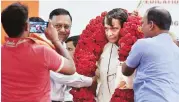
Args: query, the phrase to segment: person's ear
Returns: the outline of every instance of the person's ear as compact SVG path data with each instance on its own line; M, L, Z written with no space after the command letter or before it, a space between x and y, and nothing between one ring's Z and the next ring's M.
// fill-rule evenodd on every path
M149 22L150 25L149 30L151 31L154 27L154 22L152 21Z
M24 27L24 31L30 31L30 26L29 22L26 22Z

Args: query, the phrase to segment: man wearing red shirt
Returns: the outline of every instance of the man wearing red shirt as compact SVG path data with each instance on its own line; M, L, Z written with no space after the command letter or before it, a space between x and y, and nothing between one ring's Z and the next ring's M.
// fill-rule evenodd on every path
M56 51L48 47L41 45L37 44L35 40L29 37L29 28L28 15L28 11L27 7L19 3L12 4L2 11L1 15L1 19L2 25L9 38L6 38L6 43L1 47L2 55L2 77L1 81L2 85L1 98L2 96L2 102L50 102L50 81L49 72L50 70L65 74L74 74L76 69L75 68L74 63L72 59L68 53L63 47L60 40L58 38L58 34L56 29L52 25L50 21L48 27L46 30L46 35L51 41L54 45L56 49ZM61 55L57 54L60 53Z

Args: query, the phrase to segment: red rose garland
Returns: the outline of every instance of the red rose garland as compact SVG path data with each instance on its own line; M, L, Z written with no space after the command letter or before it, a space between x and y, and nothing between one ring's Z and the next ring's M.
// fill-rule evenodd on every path
M126 21L123 25L123 27L120 31L120 34L121 38L119 39L118 44L120 47L119 54L118 52L120 62L121 61L125 61L127 59L127 55L128 56L132 46L137 40L142 38L144 37L143 32L142 34L140 27L141 29L141 21L140 23L141 17L137 16L134 16L129 14L129 18L128 16L127 23ZM117 88L112 96L111 101L112 102L134 102L134 93L132 89L119 89Z
M96 63L99 59L102 52L103 48L107 42L107 40L105 36L105 33L103 24L103 20L107 12L104 12L100 15L102 16L97 16L96 18L91 20L89 24L87 25L85 30L83 30L82 35L81 33L75 52L74 59L76 66L76 68L78 73L86 76L92 77L95 75L96 67L97 69ZM73 88L71 91L71 93L73 96L73 101L76 102L95 102L94 96L95 98L95 93L90 87L88 88L83 88L77 89Z
M125 90L120 89L116 89L115 92L112 97L110 102L134 102L134 94L133 89L123 89Z
M97 68L96 63L99 59L105 45L108 42L106 38L104 29L103 22L104 18L107 13L108 12L104 12L100 15L102 16L98 16L94 19L92 19L83 31L78 42L75 52L74 59L76 66L77 71L78 73L86 76L93 77ZM119 47L120 45L119 56L119 60L121 61L125 61L131 49L131 47L137 40L138 39L143 37L143 35L138 29L138 28L141 24L140 22L141 18L137 16L133 16L129 14L129 16L127 22L124 23L123 27L120 31L120 37L121 37L118 42ZM71 91L72 96L73 94L73 101L76 102L95 102L95 98L94 100L95 94L95 90L92 90L91 87L87 87L89 88L78 88L80 89L73 88ZM118 95L119 91L117 90L114 94L112 99L114 100L118 100ZM118 102L116 101L111 101L114 102Z
M142 32L140 31L141 21L140 23L141 17L137 16L129 15L128 19L126 20L128 21L123 24L123 28L120 31L121 38L119 39L118 44L120 46L119 55L119 60L121 61L125 61L130 51L132 46L137 40L138 39L143 38L144 36Z

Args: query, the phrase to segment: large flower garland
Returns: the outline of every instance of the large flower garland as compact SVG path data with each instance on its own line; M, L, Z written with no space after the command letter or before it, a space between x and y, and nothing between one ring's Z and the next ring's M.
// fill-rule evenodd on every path
M118 54L119 56L119 60L121 61L125 61L127 59L127 55L128 56L132 46L137 40L138 39L143 38L144 36L142 32L141 31L141 21L140 23L141 17L130 14L129 13L129 18L128 16L127 22L124 23L123 27L120 31L121 38L119 39L118 44L120 47L120 49ZM111 99L111 102L134 102L134 93L132 89L119 89L117 88L114 93Z
M121 37L118 42L119 47L120 45L119 56L119 60L121 61L125 61L127 57L128 56L132 46L137 40L138 39L140 39L144 37L143 33L141 31L141 17L130 14L129 15L127 20L128 21L124 23L123 27L120 31L120 35Z
M86 76L93 77L97 68L96 63L99 59L105 45L108 42L106 38L103 23L104 18L107 13L108 12L104 12L99 16L98 16L94 19L92 19L83 31L81 35L77 46L75 52L74 58L77 70L78 73ZM130 13L127 22L124 23L123 27L120 31L120 39L118 43L119 47L120 45L119 55L120 61L125 61L131 49L131 47L137 40L138 39L143 37L142 33L138 30L138 28L140 25L140 20L141 18L137 16L132 16ZM78 89L74 88L71 90L71 94L73 95L73 101L76 102L95 102L95 98L94 100L95 94L95 90L91 90L91 87L87 87L89 88L82 88Z
M96 18L91 20L89 24L87 25L85 30L83 30L83 31L78 42L75 52L74 59L76 66L77 71L78 73L86 76L92 77L95 75L96 67L97 69L96 63L99 59L102 52L103 48L107 42L107 40L105 36L105 33L103 25L103 20L107 12L104 12L100 15L102 16L97 16ZM76 102L95 102L94 97L95 96L94 94L95 92L91 90L90 86L89 88L72 89L71 92L71 93L73 96L73 101Z

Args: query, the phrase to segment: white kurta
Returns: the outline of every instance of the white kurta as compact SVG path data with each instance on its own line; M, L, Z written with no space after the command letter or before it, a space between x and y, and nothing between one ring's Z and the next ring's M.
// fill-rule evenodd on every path
M119 58L118 53L118 46L114 44L110 43L107 43L104 48L99 61L98 62L98 69L100 74L100 78L98 80L97 97L97 102L110 102L112 96L116 88L119 88L119 85L120 87L121 83L125 83L120 88L123 89L132 89L133 85L133 75L129 77L122 75L122 69L120 65L120 61L117 59Z
M111 43L107 43L104 48L103 53L101 55L98 65L99 65L98 67L100 75L100 77L98 81L97 98L98 102L109 102L116 87L115 86L115 81L117 73L116 74L117 70L118 65L119 67L118 52L118 46L115 46L117 45Z

